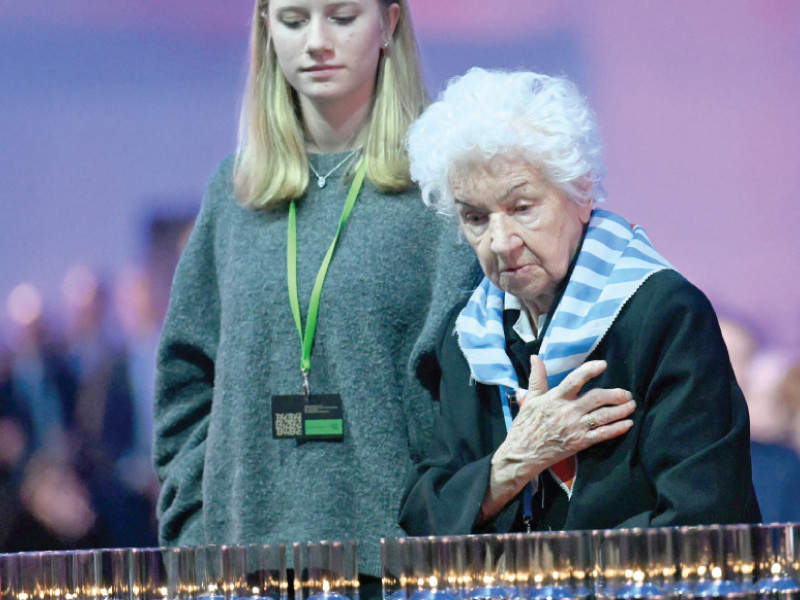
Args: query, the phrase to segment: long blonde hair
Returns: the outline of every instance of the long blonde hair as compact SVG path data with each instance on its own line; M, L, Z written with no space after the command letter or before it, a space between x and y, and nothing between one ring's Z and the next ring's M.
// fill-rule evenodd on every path
M239 139L234 168L234 187L237 198L243 205L254 208L263 208L303 195L308 185L308 161L299 106L295 93L280 70L262 13L266 10L269 0L256 0L250 39L250 66L239 124ZM361 133L368 178L381 192L401 191L410 184L409 165L403 142L408 127L419 115L429 100L422 78L416 42L406 0L377 0L385 6L398 3L400 11L391 46L381 51L372 108L368 124Z

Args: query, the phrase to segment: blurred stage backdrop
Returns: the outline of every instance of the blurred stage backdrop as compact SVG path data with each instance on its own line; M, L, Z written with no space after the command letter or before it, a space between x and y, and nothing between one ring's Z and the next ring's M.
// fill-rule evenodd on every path
M473 66L538 70L575 79L597 111L606 149L609 198L605 206L646 227L657 247L725 313L732 312L756 324L768 346L800 348L800 254L797 231L800 226L800 4L794 0L673 0L667 3L624 0L410 0L430 89L435 96L449 78ZM207 179L218 162L234 148L240 95L244 80L251 0L0 0L0 295L5 323L10 308L41 302L45 313L59 316L66 273L79 277L74 265L85 265L112 284L129 266L156 261L164 240L174 243L180 226L195 214ZM6 301L13 289L19 290L16 303Z

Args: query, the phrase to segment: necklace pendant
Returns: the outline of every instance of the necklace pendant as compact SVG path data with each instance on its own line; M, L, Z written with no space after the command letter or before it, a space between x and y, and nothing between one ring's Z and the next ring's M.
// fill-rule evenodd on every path
M317 181L318 188L322 188L325 187L326 183L326 177L320 176L318 176Z

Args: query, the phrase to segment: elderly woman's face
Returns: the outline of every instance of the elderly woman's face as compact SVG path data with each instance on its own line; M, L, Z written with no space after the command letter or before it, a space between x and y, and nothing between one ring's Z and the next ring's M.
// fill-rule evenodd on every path
M546 180L538 168L523 159L499 155L489 159L465 160L454 165L449 178L461 226L466 238L475 250L483 271L496 286L520 299L535 316L549 311L557 287L566 275L571 260L577 251L584 229L590 218L592 205L582 206L568 198L564 192Z

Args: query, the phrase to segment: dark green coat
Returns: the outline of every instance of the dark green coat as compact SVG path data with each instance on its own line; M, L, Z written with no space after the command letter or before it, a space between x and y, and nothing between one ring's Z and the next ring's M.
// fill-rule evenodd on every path
M571 501L546 472L541 476L544 504L539 491L533 502L537 529L591 529L721 523L759 522L760 516L752 485L749 446L749 418L744 398L734 378L715 313L705 296L676 272L669 270L652 275L628 302L588 360L605 359L609 368L585 387L622 388L631 391L637 403L632 429L621 437L592 447L578 454L578 468ZM475 523L488 483L491 457L507 434L497 387L470 382L470 371L454 333L456 309L444 327L436 354L441 374L439 389L440 408L431 455L420 465L406 493L400 513L401 526L411 535L436 535L511 531L521 529L520 498L515 499L492 521L477 529ZM528 349L538 353L538 343Z

